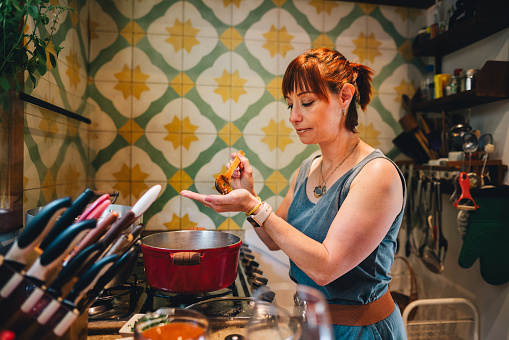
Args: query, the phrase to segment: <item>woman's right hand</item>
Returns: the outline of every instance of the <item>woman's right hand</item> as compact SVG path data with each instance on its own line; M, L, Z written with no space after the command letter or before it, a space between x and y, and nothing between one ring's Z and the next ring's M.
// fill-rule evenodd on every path
M238 156L240 161L240 163L233 173L231 177L231 184L233 189L244 189L250 192L253 196L257 196L254 190L253 172L248 159L242 155L238 153L232 153L230 162L226 165L229 167L235 157Z

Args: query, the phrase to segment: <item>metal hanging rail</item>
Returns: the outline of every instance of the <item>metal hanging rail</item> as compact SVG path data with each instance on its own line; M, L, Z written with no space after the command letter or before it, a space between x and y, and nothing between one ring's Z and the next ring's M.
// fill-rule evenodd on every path
M27 94L20 91L19 95L19 99L26 102L36 105L43 108L57 113L79 121L83 122L87 124L91 124L91 120L82 116L67 110L45 101Z

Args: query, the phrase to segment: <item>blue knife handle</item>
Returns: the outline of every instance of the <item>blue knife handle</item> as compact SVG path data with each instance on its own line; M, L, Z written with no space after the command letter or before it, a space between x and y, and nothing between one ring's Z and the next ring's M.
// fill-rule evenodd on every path
M26 226L21 234L17 240L19 248L24 248L30 245L39 236L53 216L56 212L63 208L67 208L71 205L72 201L71 197L60 198L49 203L40 210L30 221Z
M94 286L100 278L118 259L120 255L109 255L98 260L90 269L85 272L75 284L69 293L65 298L63 302L67 304L68 306L75 307L78 300Z
M66 251L70 244L75 243L75 239L78 234L87 229L90 229L96 226L96 219L91 219L76 223L66 229L58 236L55 239L44 251L40 257L40 261L41 265L45 266L49 264L57 259Z
M96 243L89 246L81 251L69 261L66 266L64 266L55 279L48 288L48 292L57 298L61 294L61 290L65 284L66 284L74 278L84 266L87 266L89 261L93 259L104 250L104 245L101 243Z
M44 251L54 239L64 230L69 226L74 223L75 218L81 214L86 207L95 196L95 192L87 188L72 204L62 215L41 243L40 248Z

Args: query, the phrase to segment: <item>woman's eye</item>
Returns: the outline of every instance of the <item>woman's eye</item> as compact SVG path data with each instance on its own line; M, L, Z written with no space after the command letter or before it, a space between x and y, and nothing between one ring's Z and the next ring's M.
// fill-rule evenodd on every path
M293 107L293 105L288 105L287 109L291 110Z
M302 106L307 107L311 106L312 105L314 101L312 101L310 102L302 103Z

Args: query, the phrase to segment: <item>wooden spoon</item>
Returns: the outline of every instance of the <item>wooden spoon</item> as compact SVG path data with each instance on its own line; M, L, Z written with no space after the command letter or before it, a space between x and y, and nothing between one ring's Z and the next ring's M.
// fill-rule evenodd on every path
M232 190L231 185L231 176L234 170L236 169L240 162L240 160L237 155L233 161L226 173L220 175L216 178L215 183L216 190L223 195L227 194ZM245 155L243 151L239 150L238 154Z

